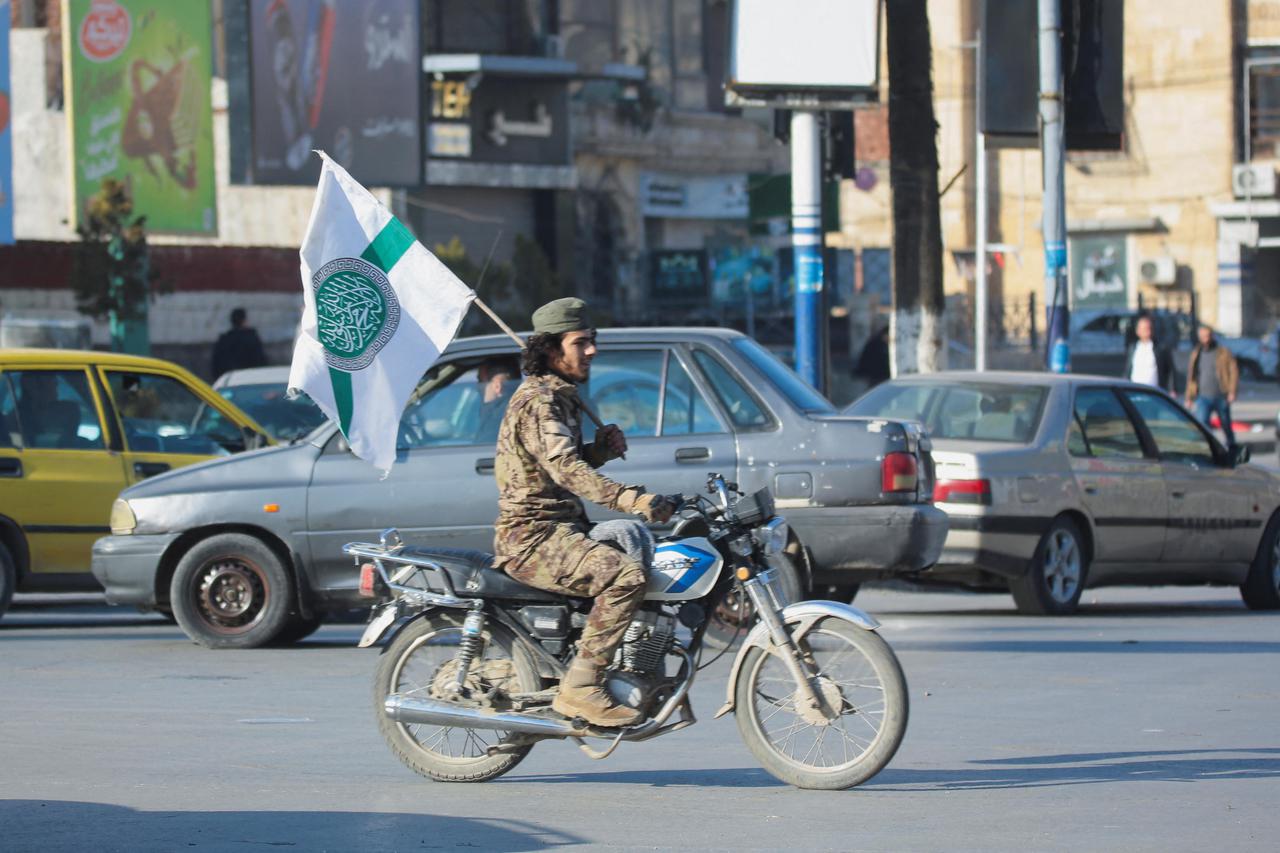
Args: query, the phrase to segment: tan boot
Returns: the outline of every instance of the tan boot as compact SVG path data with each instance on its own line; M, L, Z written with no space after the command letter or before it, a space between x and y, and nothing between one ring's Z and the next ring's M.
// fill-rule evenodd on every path
M580 717L595 725L605 727L622 727L634 725L642 721L645 716L640 712L616 703L601 686L602 666L591 661L576 657L561 681L558 694L552 703L552 709L566 717Z

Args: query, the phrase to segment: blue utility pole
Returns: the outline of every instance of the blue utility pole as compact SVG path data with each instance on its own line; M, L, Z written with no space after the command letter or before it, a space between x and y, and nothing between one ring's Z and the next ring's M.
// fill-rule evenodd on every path
M820 388L822 359L820 350L822 313L823 265L822 251L820 134L817 112L795 109L791 118L792 241L794 257L795 287L795 362L798 374L815 388Z
M1054 373L1070 372L1070 357L1068 289L1066 279L1065 146L1061 49L1061 0L1038 0L1039 106L1043 176L1042 224L1045 261L1045 303L1047 310L1048 367Z

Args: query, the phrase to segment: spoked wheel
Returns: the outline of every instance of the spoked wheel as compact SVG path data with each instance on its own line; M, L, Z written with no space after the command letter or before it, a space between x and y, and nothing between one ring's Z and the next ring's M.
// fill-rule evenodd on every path
M450 686L456 682L457 666L455 660L462 635L462 622L449 614L433 613L404 628L383 655L375 675L373 697L379 728L394 753L415 772L439 781L479 782L493 779L515 767L532 747L518 745L508 732L396 722L386 715L384 703L387 696L394 693L438 699L451 699ZM497 633L490 626L484 631L482 651L473 660L464 681L469 693L476 696L494 688L504 693L536 692L541 684L535 665L505 632ZM494 747L503 751L490 754Z
M170 604L176 621L194 641L212 648L254 648L270 642L287 626L294 595L288 571L277 555L260 540L243 534L219 534L197 543L180 560L170 585Z
M737 721L742 738L763 767L775 777L801 788L833 790L847 789L868 780L886 766L897 750L905 733L908 715L908 697L902 669L889 646L878 634L829 616L816 622L797 642L808 671L818 674L814 682L822 707L816 709L802 699L784 658L758 647L749 650L735 689Z

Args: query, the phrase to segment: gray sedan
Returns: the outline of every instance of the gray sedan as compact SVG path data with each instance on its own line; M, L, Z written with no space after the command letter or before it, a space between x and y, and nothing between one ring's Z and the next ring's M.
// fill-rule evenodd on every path
M493 472L494 443L507 399L518 381L517 353L505 337L458 340L425 376L400 421L398 461L387 479L350 453L340 433L329 423L291 445L154 478L123 492L113 514L113 535L95 543L93 569L111 602L170 610L192 638L211 646L252 646L306 635L325 612L359 605L358 576L340 546L395 525L410 543L489 551L498 497ZM860 580L921 570L937 561L946 533L946 514L932 506L928 444L915 424L845 417L754 341L734 332L708 329L602 330L590 382L582 392L605 421L619 424L628 436L629 454L605 469L614 478L666 494L702 489L709 471L720 472L749 492L768 485L793 532L789 596L812 584L851 597Z
M918 420L931 435L936 468L935 501L950 516L950 531L940 563L921 577L955 581L982 588L1009 588L1021 612L1059 614L1074 611L1083 588L1111 584L1209 583L1239 585L1245 604L1256 609L1280 608L1280 477L1248 463L1248 450L1228 451L1177 403L1155 389L1113 379L1076 375L956 372L898 379L876 387L846 410L853 414Z

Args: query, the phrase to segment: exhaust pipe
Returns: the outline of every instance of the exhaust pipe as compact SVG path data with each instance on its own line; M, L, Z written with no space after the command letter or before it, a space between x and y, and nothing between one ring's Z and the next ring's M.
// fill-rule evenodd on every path
M517 713L489 711L464 707L448 702L422 697L391 694L385 699L384 708L390 718L400 723L458 727L463 728L497 730L563 738L588 736L588 733L579 729L566 720L558 720Z

